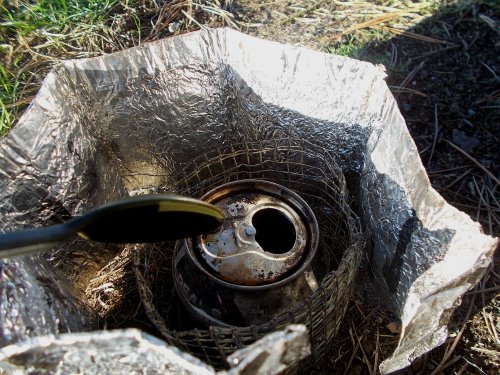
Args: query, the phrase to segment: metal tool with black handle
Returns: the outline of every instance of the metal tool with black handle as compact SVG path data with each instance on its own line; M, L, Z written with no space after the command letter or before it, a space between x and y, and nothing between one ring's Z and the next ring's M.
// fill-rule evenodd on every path
M101 242L118 243L139 243L156 242L186 238L198 235L216 230L224 220L224 214L218 207L200 200L176 195L145 195L112 202L97 208L81 216L73 218L64 223L51 226L5 233L0 235L0 258L29 255L50 249L59 243L76 235L84 239Z

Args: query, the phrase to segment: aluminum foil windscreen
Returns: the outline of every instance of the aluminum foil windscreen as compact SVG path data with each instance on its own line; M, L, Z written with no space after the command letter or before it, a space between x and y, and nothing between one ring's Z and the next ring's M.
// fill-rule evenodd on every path
M400 316L403 326L400 344L393 356L382 364L381 371L388 372L407 366L411 360L445 341L447 317L463 293L478 281L488 266L497 241L481 233L480 227L467 216L449 205L431 188L414 143L384 79L383 70L368 63L257 39L231 30L219 29L198 32L163 40L111 55L66 62L49 74L38 95L19 123L0 144L0 228L5 231L60 222L99 204L128 195L171 191L174 185L172 173L179 166L211 151L240 143L282 138L306 139L334 155L345 176L371 245L368 256L381 299ZM43 334L89 330L95 328L95 314L86 304L84 290L106 263L122 251L121 247L75 241L42 256L3 261L0 286L1 341L3 345Z

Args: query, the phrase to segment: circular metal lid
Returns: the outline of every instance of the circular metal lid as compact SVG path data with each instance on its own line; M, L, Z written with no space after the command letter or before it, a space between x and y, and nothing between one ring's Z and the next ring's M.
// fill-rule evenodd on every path
M317 223L309 207L298 195L280 185L264 181L250 180L243 180L224 185L206 194L203 199L219 207L225 213L225 220L222 226L217 232L206 234L197 238L196 248L204 266L219 278L230 283L247 286L270 284L282 279L299 268L307 253L314 252L317 245Z

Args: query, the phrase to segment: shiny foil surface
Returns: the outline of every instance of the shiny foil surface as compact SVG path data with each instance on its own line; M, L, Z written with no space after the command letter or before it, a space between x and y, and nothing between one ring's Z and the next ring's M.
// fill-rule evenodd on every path
M229 29L214 29L178 36L101 57L63 62L46 77L39 93L17 125L0 143L0 231L7 231L57 223L109 201L130 195L160 192L175 192L174 173L185 163L215 149L230 149L231 144L281 138L305 139L333 153L344 173L371 246L367 253L382 300L400 316L403 326L400 344L393 356L381 364L381 372L390 372L406 366L415 358L443 342L447 336L446 319L463 294L477 283L489 265L498 240L482 234L479 224L451 206L431 187L417 150L395 101L385 82L383 67L347 58L257 39ZM0 276L1 345L14 344L30 337L95 329L95 314L86 304L83 291L101 268L122 250L120 246L91 243L80 240L62 244L51 252L33 257L2 260Z

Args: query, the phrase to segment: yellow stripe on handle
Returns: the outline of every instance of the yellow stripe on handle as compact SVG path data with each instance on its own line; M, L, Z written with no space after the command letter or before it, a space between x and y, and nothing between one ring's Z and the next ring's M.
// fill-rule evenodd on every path
M90 240L92 239L83 232L79 231L78 233L77 231L77 235L82 238L86 240Z
M187 200L178 200L174 201L164 201L159 203L158 212L190 212L202 214L213 217L221 221L225 220L224 219L224 213L217 207L207 203L195 201Z

